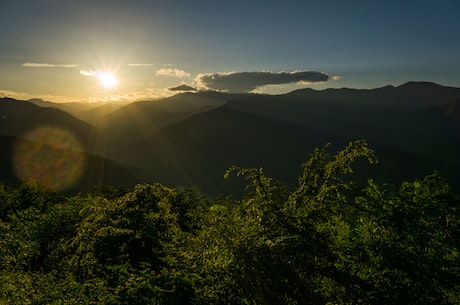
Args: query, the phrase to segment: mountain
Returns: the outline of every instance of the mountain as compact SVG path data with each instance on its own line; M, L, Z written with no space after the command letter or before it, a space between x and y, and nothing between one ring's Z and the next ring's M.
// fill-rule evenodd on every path
M174 87L168 88L168 90L173 91L196 91L197 89L193 87L183 84L181 85L179 85Z
M93 103L81 102L62 102L60 103L56 102L52 102L36 98L28 100L28 101L38 106L46 108L51 107L59 109L67 112L73 115L82 111L85 111L94 107Z
M66 112L53 107L41 107L29 101L20 101L3 97L0 101L0 110L1 170L0 180L12 183L19 181L19 176L12 163L18 160L18 151L22 151L25 157L25 167L30 166L40 171L40 164L48 164L49 169L54 169L64 174L66 170L73 169L81 173L81 177L70 186L66 191L88 191L93 190L95 185L99 183L111 185L132 185L141 181L127 169L116 162L107 158L93 154L99 144L98 132L97 128L85 122L78 119ZM66 166L62 168L52 166L61 164ZM62 178L58 175L54 177L58 180Z
M459 92L460 88L452 87L446 87L435 83L429 82L413 82L408 82L399 86L398 88L400 91L407 92L408 96L421 98L424 99L443 100L450 99L458 97Z
M104 147L96 150L95 153L105 153L112 157L111 152L116 150L120 147L129 147L130 143L137 139L141 139L148 136L166 126L183 120L195 114L208 111L225 103L228 99L226 94L211 92L202 92L196 95L188 93L178 94L171 97L159 100L151 100L134 102L130 104L122 106L106 115L101 115L93 122L99 129L98 143L104 143Z
M183 115L177 115L158 105L156 101L142 101L132 103L121 108L107 115L100 118L98 125L100 133L98 138L100 143L104 143L103 151L110 155L110 151L122 147L129 147L129 143L137 139L143 138L167 125L183 118Z
M289 179L305 158L307 152L314 148L310 143L317 143L318 133L300 129L294 125L280 122L235 110L226 104L211 111L200 113L176 123L163 128L147 137L134 141L115 152L113 157L121 162L134 165L152 173L152 178L166 183L190 186L196 184L213 193L217 193L224 190L223 172L231 165L236 165L252 167L263 166L280 179Z
M409 82L398 86L388 86L372 89L327 89L323 90L303 89L280 95L242 94L232 94L207 91L185 92L161 100L141 101L125 105L117 105L112 108L86 109L88 113L94 110L90 124L56 109L42 108L20 101L10 103L11 108L20 107L2 118L2 103L0 105L0 134L21 137L20 131L36 125L57 121L77 135L88 152L114 160L145 181L158 181L167 184L185 186L201 186L206 193L232 193L237 187L236 180L224 181L222 177L225 170L232 165L247 167L263 167L270 176L286 181L294 181L300 170L299 166L314 148L331 142L332 153L355 139L365 139L376 152L381 162L376 166L359 167L359 175L363 182L370 176L378 181L392 183L423 176L437 170L449 180L454 188L460 189L460 122L460 88L447 87L427 82Z
M288 94L275 96L269 95L212 93L212 99L221 101L198 113L190 112L183 117L178 117L155 128L151 128L140 137L133 135L132 140L120 146L114 145L109 152L111 157L122 162L143 170L143 175L147 178L182 185L200 185L210 192L221 192L229 182L222 181L222 174L229 165L255 167L262 166L273 176L282 179L295 179L301 162L306 160L308 154L314 148L332 141L333 149L342 147L349 141L365 138L376 151L381 161L368 175L377 175L384 182L394 182L419 177L439 169L457 185L459 180L453 169L459 169L456 154L460 153L454 130L456 119L455 112L445 118L438 113L444 109L455 109L455 103L460 97L460 89L429 83L411 82L397 87L389 86L369 90L347 89L328 89L319 91L310 89L297 90ZM180 101L184 108L191 107L209 99L209 93L196 92L177 95L170 99ZM148 117L146 109L142 116Z
M420 120L425 120L425 125L435 126L439 128L444 129L439 131L440 133L444 133L445 137L449 138L460 139L460 98L458 100L448 103L431 107L421 111L416 114Z
M6 182L12 184L16 184L23 180L28 180L33 179L40 185L60 191L69 193L88 192L94 191L96 186L100 184L115 186L131 186L142 182L128 170L113 160L109 160L98 156L83 152L63 148L48 144L36 143L25 140L15 137L0 135L0 168L2 169L0 173L0 181Z
M122 107L126 105L126 103L116 102L97 102L89 103L79 102L59 103L46 101L39 99L32 99L28 101L40 107L47 108L55 108L61 110L70 114L75 117L92 125L97 125L101 118Z
M157 105L158 105L171 112L175 113L179 113L190 112L192 113L205 111L222 105L236 96L241 96L224 93L209 91L201 91L196 93L190 93L190 92L179 94L157 101Z
M20 101L8 98L2 98L0 101L0 134L3 135L13 136L37 142L47 142L50 135L46 130L53 130L70 135L79 143L80 149L87 151L91 151L95 140L94 136L97 134L96 128L85 122L78 119L66 112L52 107L40 107L31 102L25 101ZM37 135L42 131L41 135Z

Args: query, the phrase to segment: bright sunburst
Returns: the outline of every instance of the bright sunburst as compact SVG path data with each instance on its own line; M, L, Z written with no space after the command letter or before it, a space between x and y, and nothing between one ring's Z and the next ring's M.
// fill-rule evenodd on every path
M107 72L99 72L97 75L98 78L100 83L104 88L109 89L115 87L117 84L117 79L113 73Z

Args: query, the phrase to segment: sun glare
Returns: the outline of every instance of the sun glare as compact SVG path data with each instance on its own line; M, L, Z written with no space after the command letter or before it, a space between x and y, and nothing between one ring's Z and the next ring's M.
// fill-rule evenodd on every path
M109 89L115 87L117 84L117 79L114 74L107 72L100 72L97 74L99 81L104 88Z

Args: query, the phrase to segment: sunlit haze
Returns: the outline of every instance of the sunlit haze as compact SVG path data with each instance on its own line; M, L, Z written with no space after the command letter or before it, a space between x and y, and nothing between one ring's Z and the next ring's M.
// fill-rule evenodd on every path
M431 1L284 1L162 1L88 0L74 1L26 0L22 1L3 1L0 8L0 36L3 40L0 52L0 95L26 99L36 97L57 102L111 100L128 101L169 96L179 92L168 89L186 86L200 90L215 90L229 92L282 93L305 87L316 89L349 87L354 88L373 88L388 85L397 85L409 81L429 81L448 86L459 86L460 55L460 42L458 38L460 2L451 0Z

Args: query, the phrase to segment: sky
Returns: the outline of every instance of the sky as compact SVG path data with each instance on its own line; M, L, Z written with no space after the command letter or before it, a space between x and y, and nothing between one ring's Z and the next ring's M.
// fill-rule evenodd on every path
M22 99L39 98L57 102L80 101L127 101L158 98L174 94L188 86L201 90L216 90L228 92L249 92L279 94L306 87L315 89L336 88L374 88L389 85L399 85L408 81L430 81L449 86L460 87L460 0L385 0L266 1L252 0L160 0L0 0L0 96L9 96Z

